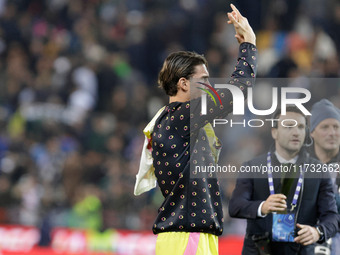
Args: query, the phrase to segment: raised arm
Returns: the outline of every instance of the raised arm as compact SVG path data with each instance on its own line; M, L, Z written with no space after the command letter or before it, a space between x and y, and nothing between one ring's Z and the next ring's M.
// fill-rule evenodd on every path
M174 111L174 114L178 114L182 116L182 126L177 127L180 134L184 136L189 135L189 132L193 132L202 127L208 122L212 123L214 119L218 119L225 118L233 109L234 99L229 89L215 89L213 84L210 84L207 77L201 77L192 79L191 88L193 90L198 87L205 90L207 94L206 107L207 111L206 114L202 114L202 101L201 97L198 97L189 101L178 111ZM255 81L257 61L257 50L255 44L256 38L254 33L246 18L242 16L235 6L231 5L233 10L231 13L228 13L228 23L233 25L235 29L235 36L240 44L238 57L234 72L232 73L231 78L225 80L224 84L232 85L239 88L245 99L247 96L247 88L253 86Z

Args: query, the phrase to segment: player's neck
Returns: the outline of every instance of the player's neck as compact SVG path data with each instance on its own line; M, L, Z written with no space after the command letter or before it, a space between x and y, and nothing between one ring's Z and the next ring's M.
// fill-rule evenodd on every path
M331 161L331 159L335 157L339 152L339 148L332 150L325 150L320 147L316 145L315 144L314 150L315 148L315 153L319 160L323 163L327 163Z
M178 93L174 96L170 96L169 99L169 103L178 102L185 102L190 100L190 98L188 98L187 93Z

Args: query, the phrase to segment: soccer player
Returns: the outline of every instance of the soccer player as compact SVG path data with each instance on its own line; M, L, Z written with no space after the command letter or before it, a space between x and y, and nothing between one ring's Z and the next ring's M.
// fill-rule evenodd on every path
M223 90L213 90L221 101L216 105L210 95L207 101L208 114L201 114L201 97L191 98L191 94L196 87L201 86L212 88L208 80L209 76L206 58L196 53L187 51L173 52L167 57L159 74L158 83L169 97L169 104L160 110L144 130L146 137L139 171L135 188L135 194L139 194L155 186L154 180L156 179L164 198L153 227L153 232L158 235L156 246L156 254L162 255L187 254L218 254L218 237L223 231L223 214L219 183L215 175L210 174L205 177L199 176L197 172L190 170L190 164L205 165L216 164L219 150L221 146L210 123L216 118L222 118L232 111L233 100L230 92ZM228 14L228 23L233 25L236 32L235 36L240 44L238 61L229 83L236 85L245 95L248 87L253 84L256 72L257 50L255 44L255 35L246 18L242 16L235 6L231 5L233 11Z

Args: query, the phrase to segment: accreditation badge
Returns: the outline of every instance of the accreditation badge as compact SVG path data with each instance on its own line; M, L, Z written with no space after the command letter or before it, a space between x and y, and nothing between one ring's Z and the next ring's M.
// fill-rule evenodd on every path
M295 220L295 215L294 213L290 213L288 214L271 214L273 215L272 236L272 241L281 242L294 242L294 236L295 236L294 232Z

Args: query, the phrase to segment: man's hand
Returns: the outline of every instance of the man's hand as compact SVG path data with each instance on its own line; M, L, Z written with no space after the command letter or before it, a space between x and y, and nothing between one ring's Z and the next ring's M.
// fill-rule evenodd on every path
M286 200L286 196L282 194L273 194L272 196L271 194L263 204L261 210L262 215L270 213L275 212L285 211L287 207Z
M309 245L314 243L318 241L320 237L320 236L316 228L308 225L297 224L297 228L298 226L300 229L297 234L299 235L293 240L297 243L299 243L303 245Z
M228 19L228 24L233 24L236 32L235 38L236 37L239 43L248 42L253 44L256 45L256 38L255 34L253 30L249 24L247 18L243 17L238 10L232 3L231 5L230 5L233 10L230 14L230 12L227 13L229 20Z

